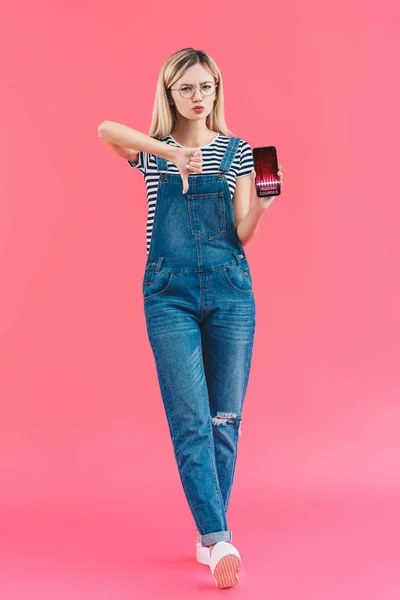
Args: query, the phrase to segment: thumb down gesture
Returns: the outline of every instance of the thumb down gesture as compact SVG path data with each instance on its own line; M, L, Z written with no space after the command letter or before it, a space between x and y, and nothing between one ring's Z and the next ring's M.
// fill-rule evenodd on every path
M183 184L183 194L186 194L189 186L188 177L190 173L195 173L200 174L202 170L203 159L202 154L199 148L179 148L176 154L175 159L171 161L174 163L177 168L181 176Z

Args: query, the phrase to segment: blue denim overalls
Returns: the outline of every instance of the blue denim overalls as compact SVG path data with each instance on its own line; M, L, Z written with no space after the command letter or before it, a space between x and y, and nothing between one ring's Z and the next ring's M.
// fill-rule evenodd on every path
M156 157L160 175L154 223L142 288L148 336L154 354L159 384L180 477L188 503L204 546L232 540L232 532L228 529L226 513L234 476L243 403L248 383L255 328L255 304L250 270L246 255L235 230L232 199L225 174L230 168L241 138L231 138L220 165L218 174L189 174L189 189L184 195L181 175L167 173L168 163L164 158Z

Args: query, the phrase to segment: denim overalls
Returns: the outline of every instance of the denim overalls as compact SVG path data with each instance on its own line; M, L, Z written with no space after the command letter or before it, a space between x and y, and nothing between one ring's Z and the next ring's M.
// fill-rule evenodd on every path
M250 269L245 252L235 231L231 196L225 174L230 168L241 138L231 138L220 165L218 174L189 174L189 189L184 195L181 175L167 173L168 163L164 158L156 157L160 175L154 223L142 287L148 337L154 354L159 384L181 481L203 545L209 546L220 541L232 541L232 532L228 529L226 513L234 476L243 403L248 383L255 328L255 306Z

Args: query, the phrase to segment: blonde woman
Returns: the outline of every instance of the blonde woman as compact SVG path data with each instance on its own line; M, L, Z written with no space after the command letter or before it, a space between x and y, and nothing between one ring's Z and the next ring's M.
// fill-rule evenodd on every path
M197 528L196 555L198 561L209 566L218 588L232 587L237 583L241 559L238 549L234 546L226 515L234 477L243 406L249 377L255 329L255 304L251 273L244 246L253 237L263 213L273 199L264 200L257 197L254 184L254 165L251 147L243 139L230 136L224 120L224 99L221 73L213 59L203 51L185 48L171 55L163 66L159 75L149 135L115 122L103 121L97 130L103 141L144 175L148 198L147 257L142 285L144 309L149 340L154 356L159 384L182 485Z

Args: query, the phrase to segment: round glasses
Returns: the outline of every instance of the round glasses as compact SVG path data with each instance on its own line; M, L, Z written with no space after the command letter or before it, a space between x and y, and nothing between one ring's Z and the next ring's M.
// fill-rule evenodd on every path
M183 84L179 89L173 88L169 88L175 91L179 91L180 95L185 99L188 99L194 96L196 86ZM213 94L215 90L218 85L211 82L206 82L200 85L200 90L203 96L209 96Z

